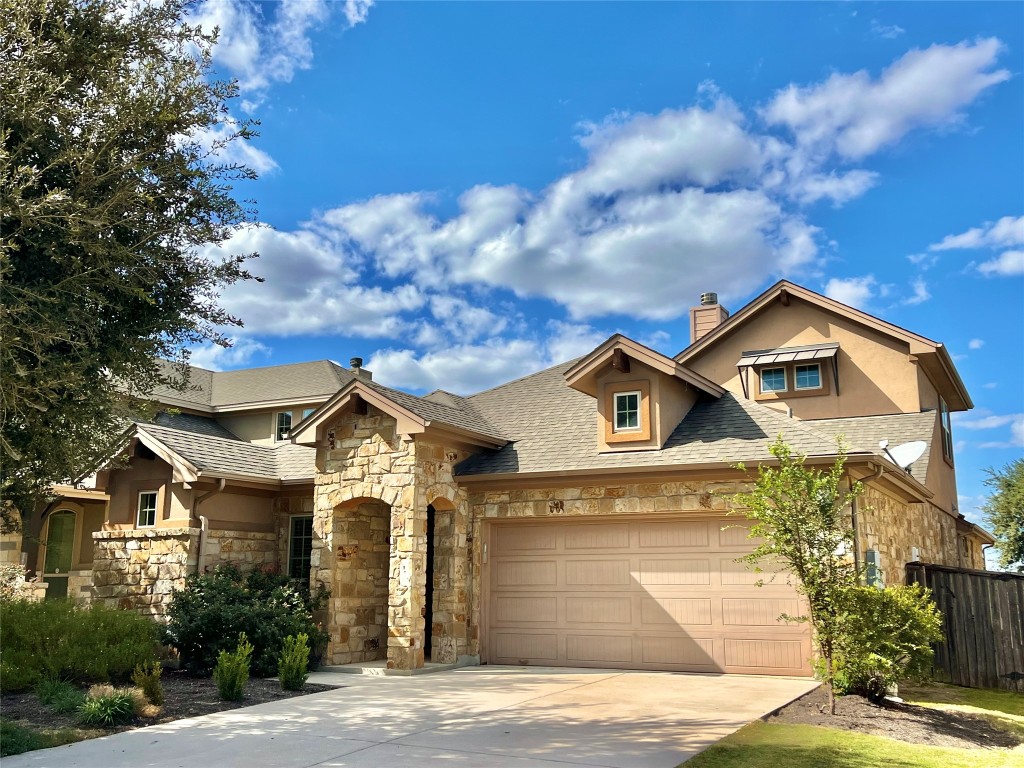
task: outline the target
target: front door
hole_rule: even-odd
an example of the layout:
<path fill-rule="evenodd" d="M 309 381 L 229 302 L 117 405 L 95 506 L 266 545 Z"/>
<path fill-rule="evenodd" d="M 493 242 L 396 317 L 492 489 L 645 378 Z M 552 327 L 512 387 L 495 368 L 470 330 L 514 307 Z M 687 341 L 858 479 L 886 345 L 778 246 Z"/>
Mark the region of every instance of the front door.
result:
<path fill-rule="evenodd" d="M 76 522 L 75 513 L 68 511 L 60 511 L 51 515 L 48 522 L 44 565 L 43 580 L 48 584 L 46 598 L 66 598 L 68 594 L 68 574 L 73 564 L 73 551 Z"/>

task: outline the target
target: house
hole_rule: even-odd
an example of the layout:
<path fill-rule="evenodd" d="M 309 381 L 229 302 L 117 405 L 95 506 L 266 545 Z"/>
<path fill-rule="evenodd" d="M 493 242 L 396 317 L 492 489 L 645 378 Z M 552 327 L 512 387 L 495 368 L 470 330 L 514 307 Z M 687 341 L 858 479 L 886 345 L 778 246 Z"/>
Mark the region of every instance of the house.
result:
<path fill-rule="evenodd" d="M 812 464 L 832 463 L 840 435 L 848 446 L 847 474 L 867 487 L 856 508 L 857 555 L 883 583 L 903 582 L 906 562 L 923 561 L 981 568 L 991 536 L 958 514 L 950 414 L 973 406 L 945 346 L 784 280 L 731 316 L 710 293 L 691 312 L 692 343 L 672 358 L 618 334 L 578 359 L 467 397 L 439 390 L 421 397 L 382 386 L 354 358 L 350 370 L 328 361 L 226 372 L 192 369 L 189 390 L 154 393 L 170 411 L 125 433 L 122 463 L 104 466 L 85 484 L 60 488 L 61 497 L 46 510 L 40 551 L 29 555 L 52 591 L 162 615 L 172 591 L 189 573 L 223 563 L 280 568 L 295 579 L 329 587 L 327 662 L 337 664 L 384 659 L 393 669 L 418 669 L 426 660 L 741 673 L 810 674 L 808 629 L 776 618 L 798 610 L 798 595 L 783 576 L 756 587 L 757 575 L 735 560 L 751 548 L 742 516 L 726 517 L 732 494 L 750 478 L 734 466 L 769 461 L 768 445 L 779 433 Z M 920 441 L 918 458 L 879 447 L 887 439 L 889 447 Z"/>

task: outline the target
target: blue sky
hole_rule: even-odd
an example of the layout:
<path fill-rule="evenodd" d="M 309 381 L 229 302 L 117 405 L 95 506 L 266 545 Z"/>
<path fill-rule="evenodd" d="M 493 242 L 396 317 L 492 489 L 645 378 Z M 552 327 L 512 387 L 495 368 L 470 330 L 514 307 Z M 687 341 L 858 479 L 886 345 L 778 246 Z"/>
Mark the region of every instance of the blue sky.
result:
<path fill-rule="evenodd" d="M 262 253 L 253 270 L 267 280 L 229 288 L 221 300 L 245 322 L 232 349 L 197 348 L 193 363 L 219 369 L 361 355 L 380 382 L 410 390 L 476 391 L 578 355 L 618 330 L 672 355 L 688 344 L 687 310 L 703 291 L 716 290 L 726 307 L 738 308 L 783 276 L 947 344 L 977 406 L 955 422 L 962 511 L 971 514 L 984 496 L 983 467 L 1002 465 L 1024 453 L 1024 7 L 1019 3 L 405 3 L 209 0 L 196 6 L 195 20 L 222 28 L 215 66 L 241 83 L 234 114 L 259 118 L 262 136 L 232 154 L 261 170 L 261 179 L 236 191 L 256 200 L 263 226 L 238 233 L 225 247 Z"/>

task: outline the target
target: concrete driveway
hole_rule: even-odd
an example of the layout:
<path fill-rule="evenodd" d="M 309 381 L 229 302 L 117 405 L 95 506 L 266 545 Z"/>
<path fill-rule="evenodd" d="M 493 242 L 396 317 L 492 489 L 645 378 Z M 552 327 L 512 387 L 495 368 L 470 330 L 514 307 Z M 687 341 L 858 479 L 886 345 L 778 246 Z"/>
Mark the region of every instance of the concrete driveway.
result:
<path fill-rule="evenodd" d="M 751 721 L 816 687 L 809 679 L 484 666 L 411 677 L 382 677 L 324 673 L 313 676 L 315 681 L 344 686 L 335 690 L 171 723 L 5 759 L 3 767 L 44 766 L 57 768 L 176 767 L 216 766 L 220 768 L 412 767 L 431 760 L 459 766 L 515 767 L 538 766 L 674 766 Z"/>

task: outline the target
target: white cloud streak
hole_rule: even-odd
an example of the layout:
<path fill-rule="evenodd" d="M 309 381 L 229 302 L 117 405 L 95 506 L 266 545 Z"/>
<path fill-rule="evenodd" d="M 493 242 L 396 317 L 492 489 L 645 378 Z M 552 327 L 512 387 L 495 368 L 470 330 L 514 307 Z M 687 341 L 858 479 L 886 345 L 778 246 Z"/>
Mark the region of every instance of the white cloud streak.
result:
<path fill-rule="evenodd" d="M 872 275 L 858 277 L 844 278 L 830 278 L 825 287 L 825 294 L 829 297 L 848 305 L 862 309 L 869 305 L 876 292 L 877 279 Z"/>

